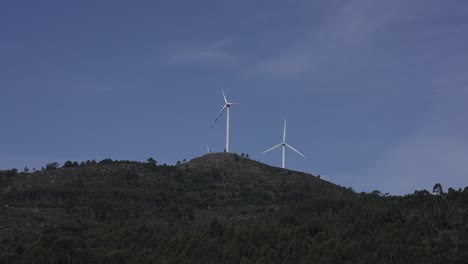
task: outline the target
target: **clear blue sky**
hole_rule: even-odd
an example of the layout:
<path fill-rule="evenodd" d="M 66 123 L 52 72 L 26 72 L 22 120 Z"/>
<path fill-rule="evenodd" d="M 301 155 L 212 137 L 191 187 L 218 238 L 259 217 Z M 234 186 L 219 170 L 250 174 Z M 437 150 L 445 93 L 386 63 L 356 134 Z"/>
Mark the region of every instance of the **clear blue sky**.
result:
<path fill-rule="evenodd" d="M 5 0 L 0 2 L 0 119 L 2 123 L 0 142 L 0 169 L 42 167 L 47 162 L 112 158 L 144 161 L 152 156 L 160 163 L 174 164 L 177 160 L 188 159 L 205 154 L 207 144 L 214 151 L 223 151 L 225 142 L 225 117 L 211 130 L 210 125 L 224 102 L 217 83 L 221 82 L 229 99 L 240 104 L 233 107 L 231 113 L 231 150 L 238 153 L 247 153 L 254 159 L 276 166 L 281 164 L 281 151 L 259 155 L 263 150 L 281 142 L 283 119 L 288 117 L 288 142 L 306 155 L 306 160 L 290 151 L 287 155 L 287 168 L 319 174 L 325 179 L 361 191 L 379 190 L 398 194 L 409 193 L 417 189 L 431 189 L 436 182 L 457 188 L 468 185 L 468 2 L 464 0 L 387 0 L 255 1 L 249 0 L 227 1 L 37 1 Z"/>

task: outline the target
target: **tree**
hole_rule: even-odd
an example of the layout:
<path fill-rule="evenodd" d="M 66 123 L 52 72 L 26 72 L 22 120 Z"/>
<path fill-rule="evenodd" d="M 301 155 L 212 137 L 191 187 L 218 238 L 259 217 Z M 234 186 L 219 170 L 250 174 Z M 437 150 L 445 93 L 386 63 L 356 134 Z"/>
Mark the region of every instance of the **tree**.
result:
<path fill-rule="evenodd" d="M 46 164 L 46 170 L 54 170 L 58 168 L 59 167 L 59 163 L 57 162 L 54 162 Z"/>
<path fill-rule="evenodd" d="M 106 158 L 108 159 L 104 159 L 99 162 L 99 164 L 110 165 L 114 163 L 114 161 L 110 158 Z"/>
<path fill-rule="evenodd" d="M 444 194 L 443 189 L 440 183 L 436 183 L 433 188 L 433 193 L 440 195 Z"/>
<path fill-rule="evenodd" d="M 147 163 L 155 165 L 157 165 L 157 161 L 153 158 L 151 157 L 147 159 Z"/>
<path fill-rule="evenodd" d="M 26 173 L 30 172 L 29 171 L 29 168 L 27 167 L 25 167 L 23 171 Z"/>

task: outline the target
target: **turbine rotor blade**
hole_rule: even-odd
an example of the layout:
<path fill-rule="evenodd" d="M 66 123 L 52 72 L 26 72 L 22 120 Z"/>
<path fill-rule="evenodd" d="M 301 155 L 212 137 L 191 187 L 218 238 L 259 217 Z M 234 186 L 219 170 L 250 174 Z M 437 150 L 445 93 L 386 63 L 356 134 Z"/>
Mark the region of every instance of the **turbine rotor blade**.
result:
<path fill-rule="evenodd" d="M 301 153 L 297 150 L 288 144 L 286 142 L 285 145 L 298 154 L 303 157 L 306 158 L 306 156 Z"/>
<path fill-rule="evenodd" d="M 216 118 L 211 126 L 211 128 L 213 128 L 215 124 L 225 109 L 226 109 L 227 105 L 225 104 L 220 111 Z"/>
<path fill-rule="evenodd" d="M 283 136 L 283 143 L 287 142 L 286 141 L 286 126 L 287 122 L 285 117 L 284 127 Z"/>
<path fill-rule="evenodd" d="M 224 98 L 225 104 L 228 104 L 228 102 L 224 92 L 222 88 L 221 91 L 222 89 L 222 93 Z"/>
<path fill-rule="evenodd" d="M 266 153 L 275 149 L 282 145 L 282 143 L 279 144 L 274 146 L 269 149 L 266 150 L 261 153 L 262 154 Z"/>

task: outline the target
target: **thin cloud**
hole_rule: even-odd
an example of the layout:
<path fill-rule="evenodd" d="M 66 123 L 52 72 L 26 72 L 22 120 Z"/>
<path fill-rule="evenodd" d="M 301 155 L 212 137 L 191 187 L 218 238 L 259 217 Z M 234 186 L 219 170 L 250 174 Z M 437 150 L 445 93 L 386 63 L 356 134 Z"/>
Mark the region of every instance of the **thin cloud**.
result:
<path fill-rule="evenodd" d="M 392 22 L 407 19 L 411 16 L 410 12 L 403 12 L 399 5 L 385 1 L 362 0 L 348 2 L 340 7 L 328 17 L 324 17 L 321 21 L 310 22 L 308 29 L 302 36 L 292 40 L 291 45 L 276 53 L 255 63 L 251 68 L 250 72 L 260 73 L 285 74 L 320 71 L 325 66 L 331 66 L 339 64 L 346 65 L 352 62 L 355 64 L 369 56 L 372 56 L 372 49 L 371 45 L 374 34 Z"/>
<path fill-rule="evenodd" d="M 440 183 L 445 187 L 463 188 L 468 185 L 468 140 L 466 136 L 468 126 L 465 122 L 465 104 L 464 99 L 468 94 L 466 89 L 455 88 L 445 88 L 444 92 L 436 89 L 436 98 L 428 119 L 425 124 L 407 138 L 387 150 L 382 158 L 361 172 L 362 177 L 383 191 L 400 194 L 409 193 L 419 189 L 426 189 L 430 190 L 435 183 Z"/>
<path fill-rule="evenodd" d="M 232 54 L 225 49 L 231 44 L 232 40 L 228 38 L 222 38 L 224 39 L 217 40 L 210 44 L 205 46 L 195 46 L 179 48 L 176 50 L 172 51 L 165 61 L 170 64 L 211 64 L 226 63 L 231 62 L 234 58 Z"/>
<path fill-rule="evenodd" d="M 462 188 L 468 185 L 468 164 L 466 161 L 468 158 L 468 142 L 464 138 L 437 137 L 433 137 L 422 134 L 418 134 L 388 151 L 384 158 L 375 163 L 373 166 L 365 170 L 361 174 L 364 182 L 372 182 L 374 186 L 382 191 L 400 194 L 411 193 L 415 190 L 424 189 L 429 189 L 436 183 L 440 183 L 447 188 L 448 187 Z"/>

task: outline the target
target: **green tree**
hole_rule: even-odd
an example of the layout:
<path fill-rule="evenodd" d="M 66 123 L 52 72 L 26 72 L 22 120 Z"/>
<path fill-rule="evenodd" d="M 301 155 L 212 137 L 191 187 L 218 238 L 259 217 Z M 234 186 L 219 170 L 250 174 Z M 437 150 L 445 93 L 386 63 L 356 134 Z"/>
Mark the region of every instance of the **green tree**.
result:
<path fill-rule="evenodd" d="M 433 188 L 433 193 L 440 195 L 444 194 L 443 189 L 440 183 L 436 183 Z"/>
<path fill-rule="evenodd" d="M 147 163 L 154 165 L 157 165 L 157 161 L 153 158 L 151 157 L 147 159 Z"/>
<path fill-rule="evenodd" d="M 55 170 L 60 166 L 58 162 L 54 162 L 46 164 L 46 170 Z"/>
<path fill-rule="evenodd" d="M 63 166 L 64 168 L 68 168 L 73 167 L 73 163 L 70 161 L 66 161 Z"/>

